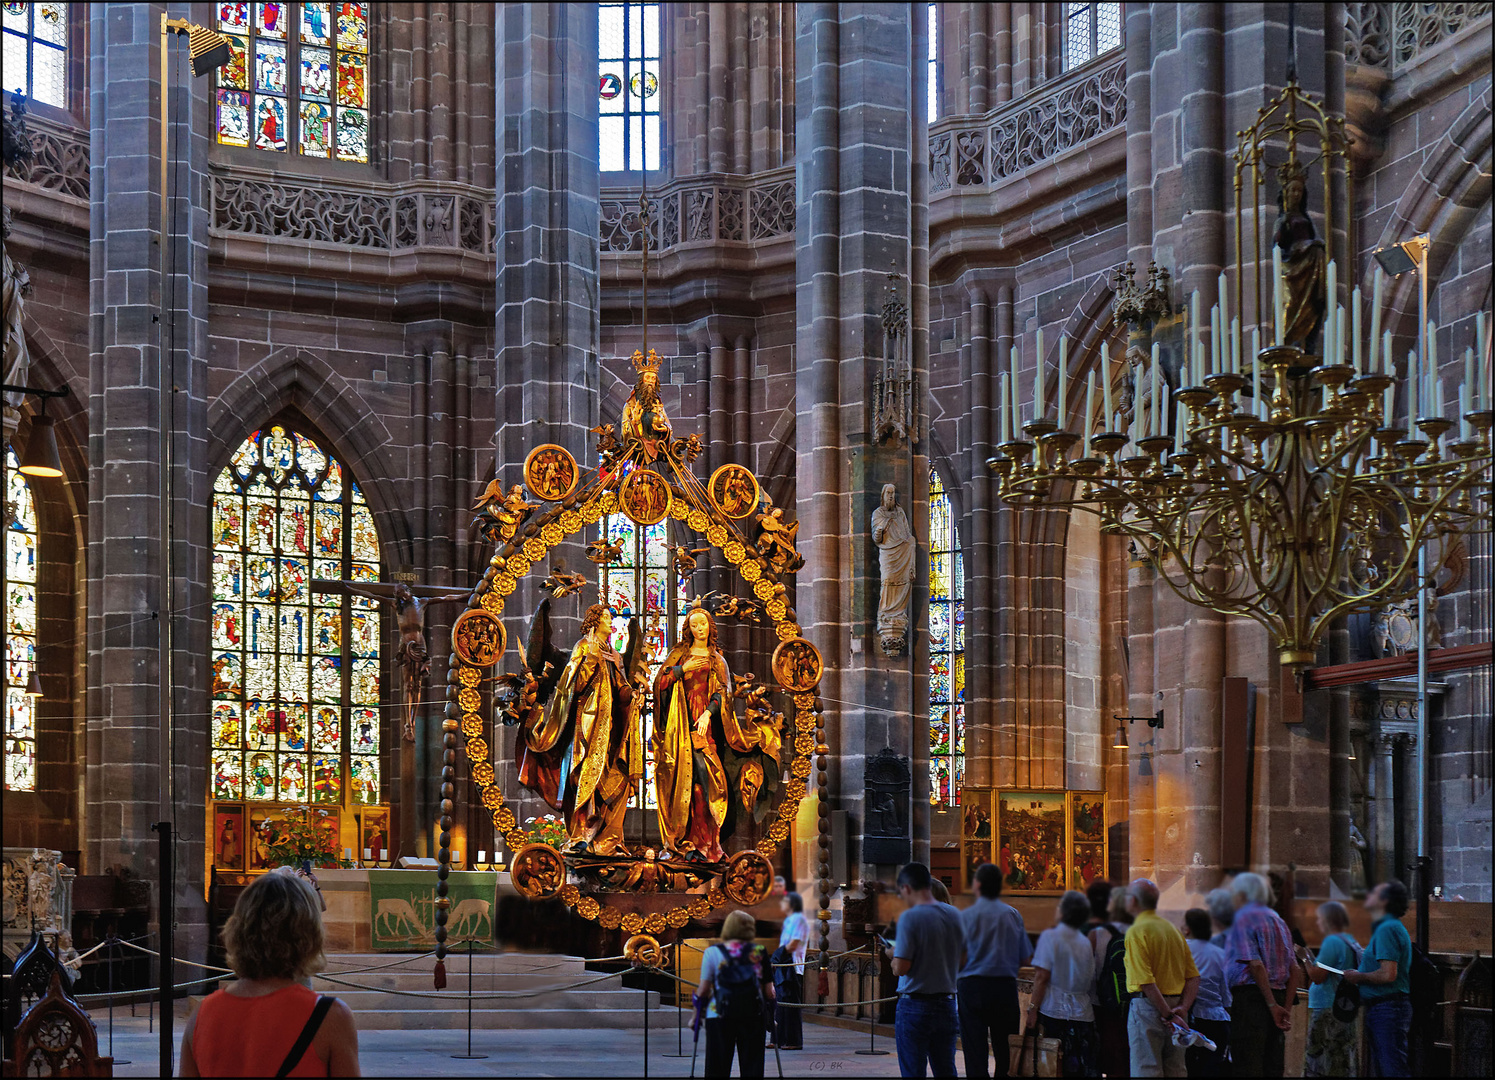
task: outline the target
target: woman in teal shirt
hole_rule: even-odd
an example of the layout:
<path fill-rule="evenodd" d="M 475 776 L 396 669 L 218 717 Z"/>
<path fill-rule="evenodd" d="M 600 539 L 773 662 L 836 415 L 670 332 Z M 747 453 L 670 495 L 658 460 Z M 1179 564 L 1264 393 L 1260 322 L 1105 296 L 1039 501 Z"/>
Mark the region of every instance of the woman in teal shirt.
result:
<path fill-rule="evenodd" d="M 1322 941 L 1316 961 L 1304 952 L 1310 984 L 1308 996 L 1310 1019 L 1306 1042 L 1304 1077 L 1357 1076 L 1357 1032 L 1354 1020 L 1345 1021 L 1334 1017 L 1333 1004 L 1340 978 L 1319 965 L 1346 971 L 1359 967 L 1361 948 L 1348 931 L 1349 919 L 1345 906 L 1336 901 L 1328 901 L 1317 908 L 1317 919 Z"/>

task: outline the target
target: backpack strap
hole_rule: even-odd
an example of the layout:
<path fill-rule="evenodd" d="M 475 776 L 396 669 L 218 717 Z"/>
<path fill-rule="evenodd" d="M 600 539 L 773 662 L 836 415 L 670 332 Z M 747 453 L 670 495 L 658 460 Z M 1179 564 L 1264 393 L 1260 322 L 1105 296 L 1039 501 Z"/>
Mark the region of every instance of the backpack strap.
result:
<path fill-rule="evenodd" d="M 298 1064 L 310 1046 L 331 1007 L 336 999 L 327 995 L 319 995 L 315 1006 L 300 1034 L 275 1075 L 277 1079 L 288 1077 L 290 1073 Z"/>

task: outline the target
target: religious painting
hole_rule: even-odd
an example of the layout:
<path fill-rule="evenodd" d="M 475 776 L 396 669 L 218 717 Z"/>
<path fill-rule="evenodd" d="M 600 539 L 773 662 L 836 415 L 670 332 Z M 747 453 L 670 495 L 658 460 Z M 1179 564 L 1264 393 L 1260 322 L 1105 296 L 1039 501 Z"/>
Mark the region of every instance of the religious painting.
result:
<path fill-rule="evenodd" d="M 672 499 L 671 489 L 664 477 L 649 469 L 637 469 L 626 478 L 621 486 L 619 496 L 621 507 L 626 515 L 635 522 L 642 525 L 653 525 L 661 521 L 668 515 Z"/>
<path fill-rule="evenodd" d="M 1066 836 L 1066 799 L 1063 791 L 1002 791 L 997 794 L 997 821 L 999 845 L 996 862 L 1003 874 L 1004 891 L 1015 893 L 1060 893 L 1065 888 Z"/>
<path fill-rule="evenodd" d="M 361 839 L 362 858 L 365 864 L 375 865 L 390 858 L 389 846 L 390 830 L 390 814 L 387 808 L 368 807 L 361 814 Z"/>
<path fill-rule="evenodd" d="M 250 809 L 247 839 L 248 871 L 262 871 L 272 869 L 270 849 L 280 841 L 285 830 L 280 810 L 273 808 Z"/>
<path fill-rule="evenodd" d="M 792 638 L 781 643 L 774 651 L 771 661 L 771 669 L 779 684 L 792 692 L 801 693 L 811 691 L 819 684 L 823 670 L 823 663 L 817 648 L 810 642 L 802 638 Z"/>
<path fill-rule="evenodd" d="M 222 870 L 243 871 L 245 866 L 247 839 L 244 818 L 245 813 L 243 805 L 227 805 L 221 804 L 214 807 L 212 833 L 213 865 Z"/>
<path fill-rule="evenodd" d="M 726 516 L 733 519 L 741 519 L 751 514 L 759 502 L 760 490 L 756 477 L 745 467 L 735 464 L 726 464 L 714 471 L 708 483 L 708 492 L 715 506 Z"/>
<path fill-rule="evenodd" d="M 991 796 L 989 792 L 977 791 L 971 793 L 969 802 L 963 801 L 963 816 L 962 837 L 969 840 L 989 840 L 991 836 Z"/>
<path fill-rule="evenodd" d="M 1098 791 L 1073 791 L 1068 793 L 1070 821 L 1070 858 L 1069 887 L 1083 891 L 1093 880 L 1106 876 L 1108 867 L 1105 793 Z"/>

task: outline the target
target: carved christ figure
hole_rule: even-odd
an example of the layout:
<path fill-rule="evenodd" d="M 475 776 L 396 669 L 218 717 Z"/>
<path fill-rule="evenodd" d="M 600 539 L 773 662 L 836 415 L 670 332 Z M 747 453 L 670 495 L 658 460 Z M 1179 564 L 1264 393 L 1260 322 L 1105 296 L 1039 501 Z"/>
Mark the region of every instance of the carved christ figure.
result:
<path fill-rule="evenodd" d="M 427 607 L 433 604 L 467 601 L 468 592 L 429 592 L 423 597 L 416 595 L 415 590 L 404 584 L 388 584 L 357 582 L 334 582 L 314 581 L 314 590 L 321 592 L 343 592 L 383 602 L 393 602 L 400 636 L 400 643 L 396 656 L 403 674 L 404 706 L 403 740 L 412 744 L 415 740 L 415 718 L 425 681 L 429 674 L 430 660 L 425 639 L 424 616 Z"/>
<path fill-rule="evenodd" d="M 908 612 L 915 559 L 915 542 L 907 515 L 897 503 L 895 485 L 884 484 L 881 503 L 871 518 L 872 541 L 878 546 L 881 584 L 877 621 L 877 630 L 886 650 L 892 652 L 900 651 L 906 641 L 908 624 Z"/>

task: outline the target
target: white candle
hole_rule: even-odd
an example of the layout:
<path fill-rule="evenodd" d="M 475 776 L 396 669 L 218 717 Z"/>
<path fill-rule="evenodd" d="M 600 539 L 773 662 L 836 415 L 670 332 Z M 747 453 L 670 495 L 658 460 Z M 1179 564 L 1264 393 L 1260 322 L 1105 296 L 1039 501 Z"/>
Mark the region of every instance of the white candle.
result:
<path fill-rule="evenodd" d="M 1473 410 L 1472 403 L 1477 392 L 1475 354 L 1472 347 L 1466 347 L 1465 356 L 1465 373 L 1462 388 L 1469 388 L 1468 395 L 1460 394 L 1460 415 Z M 1460 437 L 1467 438 L 1467 434 Z"/>
<path fill-rule="evenodd" d="M 1183 450 L 1184 422 L 1183 418 L 1184 410 L 1175 402 L 1175 408 L 1171 410 L 1174 426 L 1174 454 L 1181 454 Z"/>
<path fill-rule="evenodd" d="M 1037 332 L 1036 343 L 1037 351 L 1033 391 L 1034 405 L 1033 420 L 1037 421 L 1042 419 L 1045 411 L 1043 394 L 1044 388 L 1043 366 L 1045 362 L 1043 329 L 1039 328 Z"/>
<path fill-rule="evenodd" d="M 1362 298 L 1360 289 L 1357 285 L 1352 294 L 1352 362 L 1356 377 L 1362 374 Z"/>
<path fill-rule="evenodd" d="M 1394 384 L 1386 387 L 1383 393 L 1382 427 L 1389 428 L 1393 425 L 1395 389 Z"/>
<path fill-rule="evenodd" d="M 1057 397 L 1057 421 L 1060 429 L 1067 429 L 1066 403 L 1067 393 L 1067 338 L 1061 334 L 1059 353 L 1059 363 Z"/>
<path fill-rule="evenodd" d="M 1459 412 L 1460 440 L 1469 440 L 1469 424 L 1464 415 L 1471 411 L 1470 404 L 1470 386 L 1467 382 L 1459 387 Z M 1466 353 L 1466 367 L 1472 360 L 1473 352 L 1470 348 Z"/>
<path fill-rule="evenodd" d="M 1375 272 L 1371 316 L 1371 322 L 1368 340 L 1371 354 L 1369 359 L 1371 372 L 1375 374 L 1376 366 L 1376 357 L 1375 352 L 1380 333 L 1382 299 L 1384 283 L 1384 273 L 1378 264 Z M 1384 372 L 1390 374 L 1389 353 L 1383 358 L 1387 361 Z"/>
<path fill-rule="evenodd" d="M 1427 403 L 1433 399 L 1432 387 L 1439 382 L 1438 374 L 1439 370 L 1436 337 L 1436 325 L 1432 320 L 1428 320 L 1427 327 L 1427 338 L 1426 361 L 1422 369 L 1427 387 L 1422 399 L 1423 409 L 1427 409 Z"/>
<path fill-rule="evenodd" d="M 1261 394 L 1260 327 L 1252 327 L 1252 385 L 1253 403 L 1252 410 L 1255 415 L 1264 419 Z"/>
<path fill-rule="evenodd" d="M 1226 273 L 1222 270 L 1218 279 L 1218 306 L 1220 310 L 1220 325 L 1222 332 L 1231 325 L 1229 311 Z"/>
<path fill-rule="evenodd" d="M 1333 316 L 1340 306 L 1340 265 L 1332 258 L 1329 262 L 1329 269 L 1328 280 L 1325 284 L 1325 298 L 1328 303 L 1324 306 L 1329 309 L 1329 316 Z M 1323 353 L 1323 363 L 1340 363 L 1340 356 L 1337 349 L 1331 356 L 1328 349 L 1329 341 L 1325 341 L 1325 353 Z"/>
<path fill-rule="evenodd" d="M 1200 337 L 1202 330 L 1199 292 L 1196 288 L 1191 294 L 1190 307 L 1190 338 L 1193 362 L 1190 371 L 1190 385 L 1198 385 L 1202 380 L 1198 372 L 1202 343 Z M 1180 378 L 1181 384 L 1184 379 Z"/>
<path fill-rule="evenodd" d="M 477 860 L 478 864 L 484 864 L 487 860 L 487 852 L 480 848 L 477 853 Z"/>
<path fill-rule="evenodd" d="M 1015 344 L 1011 347 L 1009 369 L 1011 377 L 1010 386 L 1013 428 L 1012 433 L 1013 438 L 1018 440 L 1021 436 L 1022 426 L 1019 399 L 1020 393 L 1018 377 L 1019 369 L 1019 347 Z"/>
<path fill-rule="evenodd" d="M 1416 429 L 1415 423 L 1419 416 L 1419 405 L 1420 383 L 1418 364 L 1418 355 L 1414 349 L 1408 352 L 1407 365 L 1408 399 L 1408 412 L 1409 432 L 1415 434 Z"/>
<path fill-rule="evenodd" d="M 1112 382 L 1109 363 L 1109 359 L 1102 351 L 1102 364 L 1103 368 L 1101 376 L 1103 391 L 1103 400 L 1106 417 L 1101 427 L 1103 432 L 1111 432 L 1114 421 L 1114 413 L 1112 399 Z M 1125 346 L 1122 346 L 1124 356 Z"/>
<path fill-rule="evenodd" d="M 1490 358 L 1488 345 L 1486 315 L 1482 310 L 1476 314 L 1476 349 L 1480 371 L 1480 377 L 1476 383 L 1475 408 L 1478 411 L 1488 407 L 1491 393 L 1489 364 Z"/>
<path fill-rule="evenodd" d="M 1150 378 L 1151 382 L 1151 433 L 1156 434 L 1159 428 L 1159 378 L 1160 358 L 1159 345 L 1155 342 L 1152 346 Z"/>
<path fill-rule="evenodd" d="M 1093 369 L 1087 376 L 1087 387 L 1085 412 L 1082 424 L 1083 430 L 1083 449 L 1082 456 L 1088 458 L 1090 454 L 1091 429 L 1093 421 L 1095 388 L 1095 373 Z M 1104 361 L 1104 351 L 1100 356 Z"/>
<path fill-rule="evenodd" d="M 1009 373 L 1003 372 L 1000 376 L 999 390 L 1000 434 L 1000 443 L 1004 444 L 1010 441 L 1011 407 L 1009 383 Z"/>
<path fill-rule="evenodd" d="M 1392 348 L 1392 331 L 1386 330 L 1382 337 L 1381 368 L 1382 374 L 1394 377 L 1394 372 Z"/>
<path fill-rule="evenodd" d="M 1231 319 L 1231 331 L 1230 335 L 1231 345 L 1231 373 L 1239 375 L 1242 371 L 1241 346 L 1241 331 L 1239 315 Z"/>
<path fill-rule="evenodd" d="M 1221 351 L 1222 339 L 1222 332 L 1221 313 L 1218 305 L 1211 308 L 1211 325 L 1210 374 L 1217 374 L 1223 370 Z"/>
<path fill-rule="evenodd" d="M 1285 332 L 1285 301 L 1283 285 L 1283 272 L 1281 250 L 1274 242 L 1273 247 L 1273 293 L 1274 315 L 1275 341 L 1276 345 L 1282 345 Z"/>

